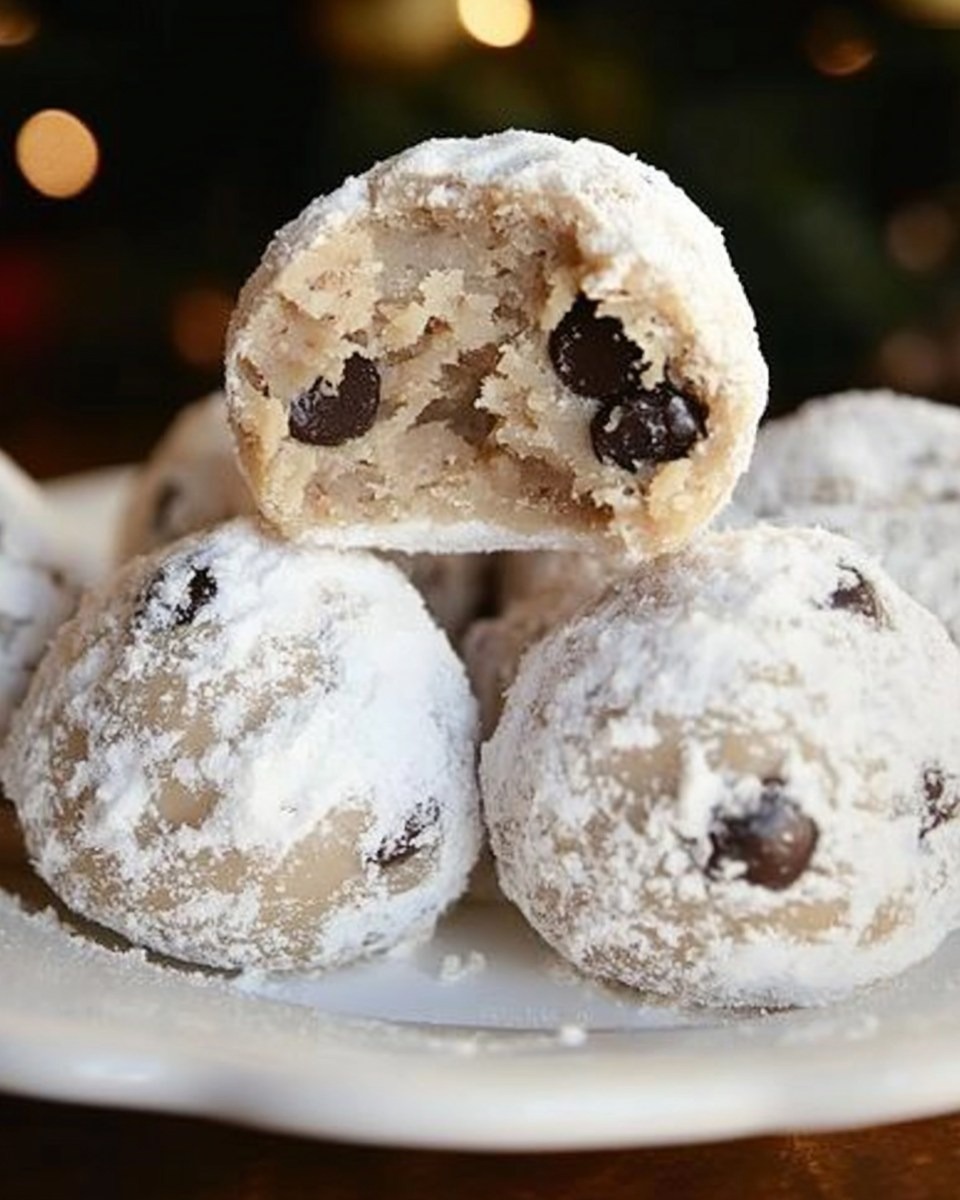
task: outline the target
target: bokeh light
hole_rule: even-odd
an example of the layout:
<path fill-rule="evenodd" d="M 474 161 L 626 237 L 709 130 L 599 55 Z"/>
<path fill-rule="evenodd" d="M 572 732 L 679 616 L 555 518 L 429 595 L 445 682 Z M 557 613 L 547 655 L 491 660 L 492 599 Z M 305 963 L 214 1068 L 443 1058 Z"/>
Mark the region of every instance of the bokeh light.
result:
<path fill-rule="evenodd" d="M 904 328 L 892 332 L 881 343 L 877 357 L 877 368 L 881 383 L 895 390 L 922 395 L 929 395 L 935 393 L 943 381 L 947 365 L 943 348 L 940 342 L 931 334 L 916 329 Z"/>
<path fill-rule="evenodd" d="M 534 14 L 530 0 L 457 0 L 457 10 L 460 21 L 465 31 L 478 42 L 494 48 L 508 48 L 519 44 L 529 33 L 532 27 Z"/>
<path fill-rule="evenodd" d="M 99 166 L 99 149 L 95 138 L 88 127 L 76 116 L 63 110 L 49 109 L 34 114 L 21 126 L 16 139 L 15 152 L 17 164 L 29 184 L 45 196 L 61 199 L 69 198 L 81 193 L 92 181 Z"/>
<path fill-rule="evenodd" d="M 857 74 L 869 67 L 876 57 L 876 44 L 863 30 L 855 15 L 847 9 L 829 8 L 821 11 L 815 15 L 806 33 L 805 46 L 808 58 L 816 70 L 829 77 L 840 78 Z"/>
<path fill-rule="evenodd" d="M 891 6 L 905 15 L 919 21 L 930 24 L 944 26 L 960 26 L 960 0 L 889 0 Z"/>
<path fill-rule="evenodd" d="M 935 270 L 943 265 L 954 248 L 957 232 L 955 221 L 949 210 L 942 204 L 932 200 L 922 200 L 908 205 L 893 214 L 886 225 L 885 238 L 888 254 L 898 265 L 911 272 L 923 273 Z"/>
<path fill-rule="evenodd" d="M 320 0 L 316 8 L 316 37 L 322 50 L 332 50 L 345 59 L 359 63 L 422 67 L 438 61 L 455 46 L 460 34 L 457 19 L 456 0 Z"/>
<path fill-rule="evenodd" d="M 218 367 L 223 358 L 226 329 L 233 306 L 233 298 L 226 290 L 214 286 L 200 285 L 186 290 L 175 299 L 171 317 L 171 338 L 178 355 L 191 366 L 203 369 Z"/>
<path fill-rule="evenodd" d="M 15 48 L 26 44 L 33 40 L 39 30 L 39 24 L 36 18 L 26 10 L 14 5 L 0 4 L 0 48 Z"/>

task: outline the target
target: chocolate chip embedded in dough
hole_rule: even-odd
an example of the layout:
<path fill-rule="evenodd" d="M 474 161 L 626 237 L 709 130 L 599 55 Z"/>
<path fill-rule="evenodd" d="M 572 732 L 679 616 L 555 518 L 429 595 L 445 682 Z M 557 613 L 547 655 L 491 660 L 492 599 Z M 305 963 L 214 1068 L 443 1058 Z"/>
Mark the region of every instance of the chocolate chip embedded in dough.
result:
<path fill-rule="evenodd" d="M 372 860 L 380 867 L 392 867 L 407 861 L 427 844 L 424 834 L 438 823 L 440 814 L 436 801 L 430 800 L 427 804 L 417 808 L 408 816 L 400 833 L 384 839 L 372 856 Z"/>
<path fill-rule="evenodd" d="M 310 387 L 298 395 L 291 404 L 288 420 L 289 434 L 298 441 L 311 445 L 336 446 L 365 434 L 374 424 L 380 403 L 380 375 L 374 363 L 359 353 L 355 353 L 345 362 L 340 385 L 335 385 L 323 377 L 318 377 Z"/>
<path fill-rule="evenodd" d="M 925 769 L 923 776 L 923 790 L 924 814 L 921 825 L 920 837 L 922 839 L 948 821 L 955 817 L 960 806 L 960 793 L 955 779 L 947 779 L 941 767 L 936 766 Z"/>
<path fill-rule="evenodd" d="M 652 389 L 605 403 L 595 414 L 590 426 L 591 440 L 595 455 L 600 462 L 611 462 L 634 474 L 643 463 L 660 463 L 687 457 L 697 442 L 706 436 L 707 409 L 699 400 L 662 382 Z"/>
<path fill-rule="evenodd" d="M 706 870 L 709 876 L 723 876 L 729 864 L 742 865 L 744 869 L 736 877 L 771 890 L 783 890 L 792 885 L 806 870 L 818 842 L 819 832 L 817 825 L 786 792 L 784 781 L 776 778 L 764 779 L 758 804 L 751 811 L 735 815 L 717 814 L 710 835 L 712 851 Z"/>
<path fill-rule="evenodd" d="M 846 610 L 860 615 L 878 625 L 887 624 L 887 615 L 873 586 L 858 569 L 842 562 L 840 567 L 843 574 L 840 582 L 829 599 L 829 607 L 833 609 Z"/>
<path fill-rule="evenodd" d="M 175 607 L 173 614 L 175 625 L 182 626 L 192 623 L 201 609 L 213 599 L 218 590 L 215 578 L 207 567 L 195 567 L 192 571 L 187 587 L 187 598 Z"/>
<path fill-rule="evenodd" d="M 621 322 L 615 316 L 597 316 L 598 303 L 579 293 L 571 308 L 551 333 L 548 340 L 548 353 L 555 372 L 560 380 L 572 391 L 581 396 L 603 400 L 640 388 L 642 374 L 646 367 L 643 350 L 626 336 Z"/>
<path fill-rule="evenodd" d="M 217 583 L 210 569 L 205 566 L 193 566 L 180 597 L 175 594 L 175 589 L 170 587 L 168 571 L 163 568 L 153 577 L 143 594 L 134 614 L 135 623 L 145 622 L 156 628 L 167 627 L 171 624 L 178 627 L 191 624 L 200 612 L 217 594 Z"/>

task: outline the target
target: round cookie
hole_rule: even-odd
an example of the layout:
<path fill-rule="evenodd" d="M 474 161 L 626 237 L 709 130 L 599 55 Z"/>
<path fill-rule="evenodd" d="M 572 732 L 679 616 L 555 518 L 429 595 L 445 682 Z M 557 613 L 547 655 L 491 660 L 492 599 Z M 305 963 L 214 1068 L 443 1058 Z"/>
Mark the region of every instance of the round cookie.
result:
<path fill-rule="evenodd" d="M 262 513 L 288 535 L 308 529 L 328 543 L 406 550 L 460 551 L 538 547 L 612 550 L 638 557 L 681 545 L 722 506 L 747 462 L 766 395 L 767 376 L 750 309 L 717 228 L 664 174 L 605 145 L 512 130 L 476 139 L 439 139 L 410 149 L 316 201 L 278 234 L 241 294 L 228 337 L 226 387 L 240 458 Z"/>
<path fill-rule="evenodd" d="M 481 777 L 485 812 L 502 888 L 549 943 L 587 973 L 684 1001 L 716 1006 L 813 1004 L 897 972 L 931 952 L 956 922 L 960 895 L 960 726 L 960 656 L 936 620 L 897 588 L 855 544 L 827 533 L 763 527 L 705 537 L 682 554 L 652 562 L 539 643 L 526 655 L 495 734 L 482 753 Z"/>
<path fill-rule="evenodd" d="M 69 616 L 76 603 L 78 590 L 70 552 L 57 528 L 56 519 L 41 491 L 12 461 L 0 452 L 0 742 L 6 733 L 12 711 L 26 691 L 33 672 L 55 630 Z"/>
<path fill-rule="evenodd" d="M 253 511 L 253 503 L 237 465 L 233 441 L 227 421 L 224 394 L 217 392 L 184 408 L 174 420 L 135 479 L 119 532 L 116 557 L 122 562 L 135 555 L 154 551 L 185 535 Z"/>
<path fill-rule="evenodd" d="M 765 425 L 759 435 L 753 462 L 736 493 L 734 502 L 720 520 L 725 527 L 743 527 L 761 518 L 781 525 L 822 527 L 856 540 L 876 555 L 894 580 L 943 621 L 954 640 L 960 642 L 960 411 L 925 400 L 886 392 L 851 392 L 806 402 L 796 413 Z"/>
<path fill-rule="evenodd" d="M 759 433 L 753 460 L 735 492 L 734 504 L 758 518 L 775 518 L 793 506 L 815 505 L 894 509 L 923 504 L 960 502 L 960 410 L 924 399 L 878 390 L 850 391 L 807 401 L 791 414 L 765 424 Z"/>
<path fill-rule="evenodd" d="M 39 873 L 74 910 L 154 950 L 208 966 L 278 969 L 332 967 L 425 932 L 464 886 L 480 844 L 475 767 L 475 706 L 461 665 L 402 574 L 370 555 L 344 554 L 277 542 L 243 518 L 179 542 L 166 553 L 132 560 L 112 581 L 85 600 L 76 618 L 62 629 L 18 713 L 2 761 L 2 782 L 18 810 L 30 856 Z"/>

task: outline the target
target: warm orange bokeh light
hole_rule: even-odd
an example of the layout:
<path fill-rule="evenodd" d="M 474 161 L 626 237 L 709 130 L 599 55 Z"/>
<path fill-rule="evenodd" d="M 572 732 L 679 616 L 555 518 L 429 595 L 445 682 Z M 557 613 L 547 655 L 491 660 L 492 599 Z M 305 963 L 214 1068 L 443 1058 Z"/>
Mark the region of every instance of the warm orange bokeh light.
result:
<path fill-rule="evenodd" d="M 27 44 L 36 36 L 39 26 L 37 19 L 30 13 L 13 5 L 0 5 L 0 48 L 13 48 Z"/>
<path fill-rule="evenodd" d="M 533 24 L 533 11 L 531 0 L 457 0 L 457 11 L 462 26 L 469 35 L 482 44 L 496 48 L 507 48 L 519 44 L 529 33 Z"/>
<path fill-rule="evenodd" d="M 924 23 L 943 27 L 960 26 L 960 0 L 889 0 L 890 4 L 904 15 Z"/>
<path fill-rule="evenodd" d="M 838 78 L 854 75 L 866 69 L 876 58 L 876 47 L 872 40 L 863 32 L 853 14 L 843 9 L 826 9 L 815 15 L 805 38 L 806 52 L 811 63 L 817 71 L 828 76 Z"/>
<path fill-rule="evenodd" d="M 877 367 L 881 383 L 895 390 L 921 395 L 932 394 L 942 383 L 946 365 L 943 349 L 937 339 L 923 331 L 904 328 L 888 335 L 881 344 L 877 357 Z"/>
<path fill-rule="evenodd" d="M 885 238 L 888 254 L 898 265 L 909 271 L 921 273 L 935 270 L 944 264 L 956 243 L 957 229 L 953 217 L 944 205 L 930 199 L 908 205 L 894 214 L 887 223 Z"/>
<path fill-rule="evenodd" d="M 345 59 L 366 65 L 382 64 L 422 68 L 441 60 L 456 44 L 460 35 L 457 19 L 456 0 L 318 0 L 316 7 L 316 36 L 322 48 L 334 50 Z"/>
<path fill-rule="evenodd" d="M 92 182 L 99 166 L 99 149 L 95 138 L 87 126 L 73 114 L 61 110 L 49 109 L 34 114 L 23 125 L 17 135 L 15 149 L 16 161 L 26 180 L 43 195 L 60 199 L 69 198 L 80 193 Z"/>
<path fill-rule="evenodd" d="M 175 349 L 182 359 L 191 365 L 200 368 L 216 367 L 223 358 L 225 333 L 233 305 L 233 299 L 226 291 L 210 286 L 198 286 L 183 292 L 174 302 L 171 320 L 171 336 Z"/>

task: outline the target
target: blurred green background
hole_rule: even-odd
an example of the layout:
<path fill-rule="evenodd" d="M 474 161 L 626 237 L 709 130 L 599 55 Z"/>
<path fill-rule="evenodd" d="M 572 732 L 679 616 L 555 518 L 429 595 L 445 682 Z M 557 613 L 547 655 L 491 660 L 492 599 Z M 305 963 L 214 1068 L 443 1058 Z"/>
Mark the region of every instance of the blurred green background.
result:
<path fill-rule="evenodd" d="M 218 384 L 224 325 L 233 297 L 276 227 L 351 172 L 426 136 L 522 126 L 600 138 L 665 168 L 721 225 L 756 311 L 772 375 L 772 411 L 784 411 L 813 393 L 876 383 L 960 403 L 960 0 L 891 0 L 838 6 L 785 0 L 413 0 L 171 0 L 142 4 L 121 0 L 0 0 L 0 444 L 36 472 L 48 474 L 142 455 L 176 408 Z"/>

